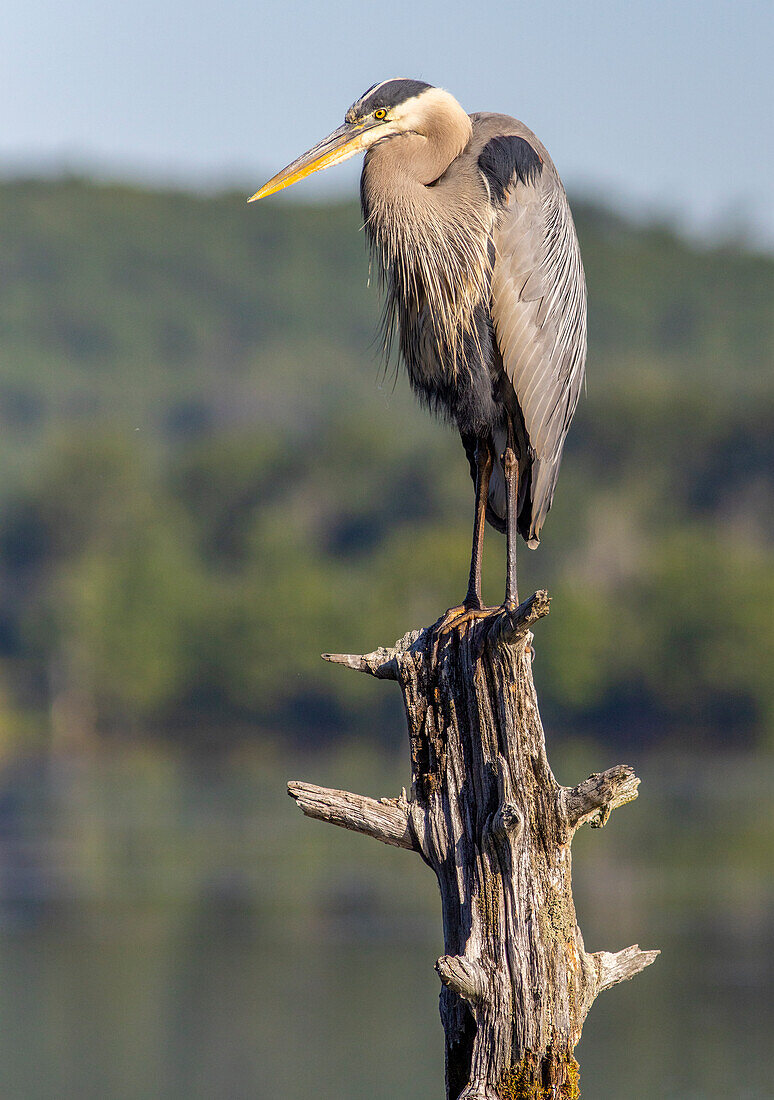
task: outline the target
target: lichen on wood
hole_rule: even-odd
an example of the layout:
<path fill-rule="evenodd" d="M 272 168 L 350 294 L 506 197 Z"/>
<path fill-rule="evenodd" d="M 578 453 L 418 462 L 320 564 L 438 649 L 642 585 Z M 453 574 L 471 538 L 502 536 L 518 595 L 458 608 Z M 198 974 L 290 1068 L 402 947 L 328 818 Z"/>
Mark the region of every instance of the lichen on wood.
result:
<path fill-rule="evenodd" d="M 511 613 L 498 611 L 437 637 L 433 628 L 408 633 L 393 646 L 364 655 L 326 655 L 326 659 L 399 684 L 404 699 L 412 767 L 411 796 L 380 800 L 295 782 L 288 789 L 305 813 L 417 852 L 436 873 L 441 894 L 445 951 L 435 965 L 442 983 L 440 1006 L 446 1041 L 446 1100 L 575 1100 L 580 1096 L 574 1051 L 587 1013 L 598 992 L 639 972 L 659 954 L 633 946 L 617 953 L 587 953 L 576 918 L 571 889 L 571 840 L 582 823 L 601 827 L 614 809 L 637 797 L 638 780 L 630 766 L 617 766 L 566 789 L 557 783 L 549 767 L 531 670 L 531 627 L 549 611 L 548 594 L 540 591 Z"/>

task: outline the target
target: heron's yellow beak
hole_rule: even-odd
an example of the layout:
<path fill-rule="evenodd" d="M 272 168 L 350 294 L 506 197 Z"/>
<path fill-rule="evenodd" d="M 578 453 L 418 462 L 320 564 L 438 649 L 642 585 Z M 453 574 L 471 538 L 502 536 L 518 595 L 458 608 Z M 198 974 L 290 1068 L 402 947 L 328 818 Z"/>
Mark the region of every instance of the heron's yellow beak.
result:
<path fill-rule="evenodd" d="M 271 195 L 320 170 L 342 162 L 367 149 L 380 135 L 372 131 L 385 129 L 375 124 L 345 123 L 290 164 L 266 183 L 262 188 L 249 198 L 248 203 Z"/>

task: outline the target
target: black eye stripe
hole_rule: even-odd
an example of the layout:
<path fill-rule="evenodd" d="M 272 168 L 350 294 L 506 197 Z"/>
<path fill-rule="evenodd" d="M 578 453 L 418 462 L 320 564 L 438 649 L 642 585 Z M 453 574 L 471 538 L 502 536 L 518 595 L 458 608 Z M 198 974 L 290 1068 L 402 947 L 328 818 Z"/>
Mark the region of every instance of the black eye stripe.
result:
<path fill-rule="evenodd" d="M 389 110 L 429 89 L 431 85 L 421 81 L 402 78 L 396 78 L 387 81 L 380 85 L 376 85 L 371 88 L 353 104 L 350 110 L 353 114 L 366 115 L 373 113 L 378 109 L 385 109 L 389 114 Z"/>

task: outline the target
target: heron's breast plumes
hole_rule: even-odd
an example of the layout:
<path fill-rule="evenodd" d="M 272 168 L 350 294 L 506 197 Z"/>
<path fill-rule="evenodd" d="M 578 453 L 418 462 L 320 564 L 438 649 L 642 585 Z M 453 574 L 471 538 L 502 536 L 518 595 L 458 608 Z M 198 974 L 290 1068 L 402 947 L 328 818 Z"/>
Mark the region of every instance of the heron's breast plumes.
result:
<path fill-rule="evenodd" d="M 492 266 L 491 248 L 492 216 L 487 207 L 462 195 L 451 205 L 443 203 L 443 188 L 439 185 L 428 187 L 397 177 L 389 181 L 369 179 L 369 163 L 364 168 L 361 190 L 365 227 L 384 293 L 384 331 L 387 350 L 396 332 L 409 371 L 436 368 L 454 376 L 460 370 L 467 343 L 479 340 L 475 311 L 489 300 Z"/>

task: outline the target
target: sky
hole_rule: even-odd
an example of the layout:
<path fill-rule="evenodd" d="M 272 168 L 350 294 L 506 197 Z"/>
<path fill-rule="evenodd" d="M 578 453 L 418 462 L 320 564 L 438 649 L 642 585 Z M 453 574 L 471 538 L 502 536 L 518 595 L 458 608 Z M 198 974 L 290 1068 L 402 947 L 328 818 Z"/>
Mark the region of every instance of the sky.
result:
<path fill-rule="evenodd" d="M 467 110 L 492 110 L 521 117 L 546 144 L 570 191 L 609 202 L 643 219 L 662 216 L 693 232 L 747 238 L 760 248 L 774 249 L 774 1 L 650 0 L 440 2 L 436 0 L 320 3 L 231 0 L 3 0 L 0 22 L 0 173 L 66 171 L 201 188 L 236 185 L 249 192 L 342 121 L 346 107 L 374 82 L 393 76 L 411 76 L 448 88 Z M 356 193 L 358 167 L 348 163 L 296 186 L 297 199 Z"/>

